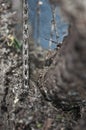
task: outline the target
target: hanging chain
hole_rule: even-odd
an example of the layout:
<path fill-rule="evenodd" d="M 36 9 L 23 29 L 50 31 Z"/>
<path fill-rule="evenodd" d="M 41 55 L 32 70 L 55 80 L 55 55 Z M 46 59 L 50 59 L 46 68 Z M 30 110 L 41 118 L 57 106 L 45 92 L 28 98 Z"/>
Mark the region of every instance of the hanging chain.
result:
<path fill-rule="evenodd" d="M 27 0 L 23 0 L 23 50 L 22 48 L 23 54 L 23 89 L 28 89 L 29 87 L 29 42 L 28 44 L 29 40 L 28 27 L 28 1 Z"/>
<path fill-rule="evenodd" d="M 51 5 L 52 14 L 51 27 L 50 37 L 49 44 L 49 49 L 51 49 L 51 46 L 53 42 L 54 31 L 55 33 L 57 42 L 58 44 L 58 34 L 56 20 L 56 7 L 53 5 Z"/>
<path fill-rule="evenodd" d="M 53 19 L 52 20 L 52 25 L 54 26 L 53 29 L 54 27 L 53 31 L 55 31 L 56 36 L 56 40 L 58 40 L 58 34 L 56 21 L 56 8 L 53 4 L 52 7 L 52 15 Z"/>

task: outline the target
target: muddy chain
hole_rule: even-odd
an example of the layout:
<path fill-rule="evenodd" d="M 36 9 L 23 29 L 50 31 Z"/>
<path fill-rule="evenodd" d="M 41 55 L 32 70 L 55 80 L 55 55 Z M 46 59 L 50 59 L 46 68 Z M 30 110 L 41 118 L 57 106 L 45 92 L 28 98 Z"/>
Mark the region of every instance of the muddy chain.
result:
<path fill-rule="evenodd" d="M 29 42 L 28 44 L 29 40 L 28 25 L 28 0 L 23 0 L 23 49 L 22 50 L 23 54 L 22 52 L 23 58 L 23 89 L 28 89 L 29 87 Z"/>

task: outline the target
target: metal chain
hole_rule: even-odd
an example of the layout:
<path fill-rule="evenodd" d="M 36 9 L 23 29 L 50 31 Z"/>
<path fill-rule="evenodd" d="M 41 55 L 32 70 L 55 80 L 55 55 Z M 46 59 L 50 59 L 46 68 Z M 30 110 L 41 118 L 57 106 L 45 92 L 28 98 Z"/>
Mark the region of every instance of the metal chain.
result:
<path fill-rule="evenodd" d="M 58 34 L 56 20 L 56 7 L 53 5 L 51 5 L 52 16 L 51 25 L 50 39 L 49 42 L 49 49 L 51 49 L 51 45 L 52 47 L 54 32 L 56 36 L 56 38 L 57 42 L 56 40 L 57 44 L 58 44 Z M 54 43 L 55 43 L 55 42 L 54 41 Z"/>
<path fill-rule="evenodd" d="M 28 1 L 27 0 L 23 0 L 23 50 L 22 48 L 23 56 L 23 89 L 28 89 L 29 87 L 29 40 L 28 25 Z"/>

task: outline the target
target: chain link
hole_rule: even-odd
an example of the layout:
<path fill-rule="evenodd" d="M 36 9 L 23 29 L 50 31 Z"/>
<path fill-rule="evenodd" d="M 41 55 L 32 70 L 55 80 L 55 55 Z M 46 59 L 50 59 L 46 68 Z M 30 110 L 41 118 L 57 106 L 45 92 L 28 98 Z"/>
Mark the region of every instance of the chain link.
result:
<path fill-rule="evenodd" d="M 28 27 L 28 1 L 27 0 L 23 0 L 23 50 L 22 48 L 23 54 L 23 89 L 28 89 L 29 87 L 29 42 L 28 44 L 29 40 Z"/>

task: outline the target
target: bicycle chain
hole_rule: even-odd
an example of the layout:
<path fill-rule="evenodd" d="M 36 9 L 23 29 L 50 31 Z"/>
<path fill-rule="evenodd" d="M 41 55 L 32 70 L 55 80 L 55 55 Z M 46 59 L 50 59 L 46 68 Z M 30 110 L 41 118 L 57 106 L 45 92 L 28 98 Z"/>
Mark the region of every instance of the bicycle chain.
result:
<path fill-rule="evenodd" d="M 23 0 L 23 46 L 22 51 L 23 55 L 22 53 L 23 57 L 23 89 L 28 89 L 29 87 L 29 39 L 28 24 L 28 1 L 27 0 Z"/>

